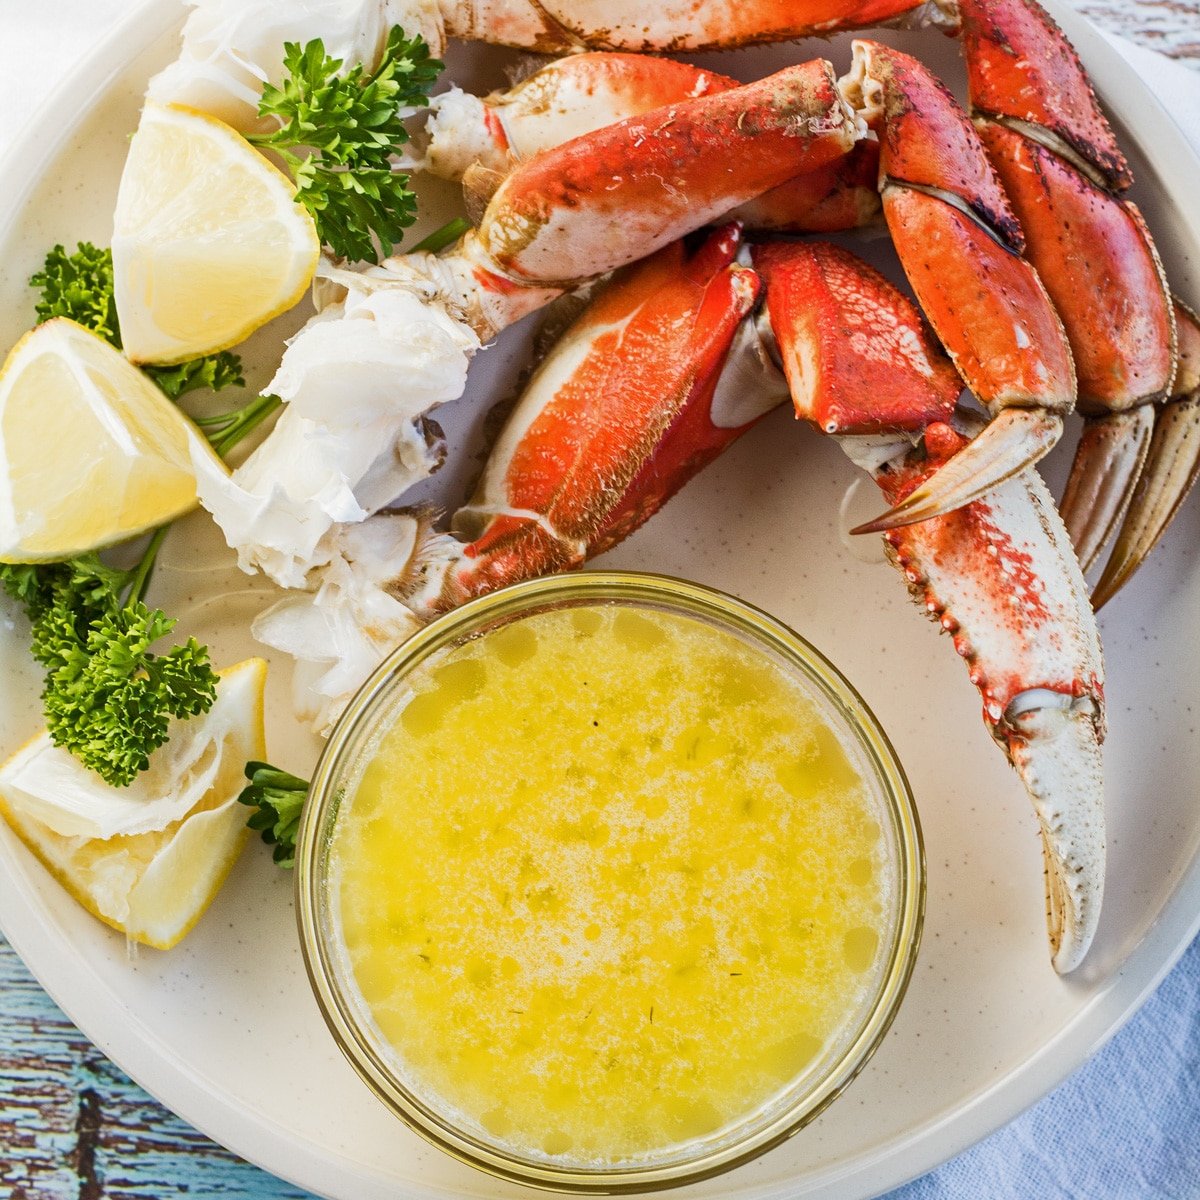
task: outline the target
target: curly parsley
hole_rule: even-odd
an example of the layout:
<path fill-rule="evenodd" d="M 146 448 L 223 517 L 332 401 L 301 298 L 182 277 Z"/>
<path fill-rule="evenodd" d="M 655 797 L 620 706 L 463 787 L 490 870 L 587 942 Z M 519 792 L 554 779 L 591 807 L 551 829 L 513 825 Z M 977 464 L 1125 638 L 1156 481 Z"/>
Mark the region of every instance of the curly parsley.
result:
<path fill-rule="evenodd" d="M 327 56 L 322 40 L 285 44 L 286 77 L 281 86 L 265 85 L 259 115 L 278 119 L 279 129 L 247 138 L 252 144 L 275 152 L 287 165 L 297 186 L 296 199 L 313 214 L 321 240 L 339 257 L 376 262 L 390 254 L 416 216 L 416 197 L 407 174 L 394 169 L 391 160 L 410 139 L 404 122 L 411 110 L 428 104 L 428 94 L 443 66 L 420 36 L 408 38 L 400 26 L 391 29 L 379 67 L 369 73 L 361 63 L 340 74 L 343 61 Z"/>
<path fill-rule="evenodd" d="M 281 867 L 290 868 L 294 865 L 296 836 L 302 811 L 310 785 L 307 781 L 263 762 L 249 762 L 244 771 L 250 783 L 237 797 L 241 803 L 257 809 L 246 822 L 250 828 L 260 832 L 264 842 L 275 847 L 272 859 Z"/>
<path fill-rule="evenodd" d="M 42 270 L 31 276 L 30 285 L 42 292 L 35 309 L 39 323 L 58 317 L 66 317 L 91 330 L 120 349 L 121 340 L 114 296 L 112 255 L 110 250 L 99 248 L 88 242 L 80 242 L 74 254 L 68 254 L 63 245 L 56 245 L 46 256 Z"/>
<path fill-rule="evenodd" d="M 0 565 L 0 585 L 24 607 L 32 625 L 32 655 L 46 670 L 42 699 L 50 737 L 112 786 L 126 786 L 149 765 L 150 754 L 167 741 L 170 717 L 185 718 L 207 711 L 215 701 L 217 677 L 210 664 L 206 648 L 191 639 L 161 655 L 150 648 L 173 629 L 175 621 L 144 603 L 142 596 L 161 537 L 156 537 L 140 563 L 128 571 L 113 569 L 91 554 L 64 563 Z"/>

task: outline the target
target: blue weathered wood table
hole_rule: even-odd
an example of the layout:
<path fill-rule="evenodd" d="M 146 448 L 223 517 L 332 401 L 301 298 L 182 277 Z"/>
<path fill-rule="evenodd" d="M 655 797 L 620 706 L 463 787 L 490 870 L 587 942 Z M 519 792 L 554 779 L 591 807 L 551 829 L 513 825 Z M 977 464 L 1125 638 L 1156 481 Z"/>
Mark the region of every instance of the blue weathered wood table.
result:
<path fill-rule="evenodd" d="M 215 1145 L 148 1097 L 81 1035 L 44 994 L 6 943 L 0 938 L 0 1195 L 16 1200 L 170 1200 L 181 1196 L 267 1200 L 303 1200 L 306 1194 L 262 1172 Z M 1078 7 L 1104 28 L 1200 67 L 1200 0 L 1076 0 Z M 88 34 L 131 7 L 125 0 L 58 0 L 52 19 L 6 0 L 0 6 L 0 41 L 11 54 L 20 50 L 22 36 L 54 36 L 48 57 L 65 73 L 87 47 Z M 0 79 L 0 114 L 13 113 L 23 99 L 12 82 Z M 1119 1056 L 1122 1040 L 1137 1035 L 1132 1027 L 1121 1033 L 1084 1072 L 1098 1071 L 1105 1056 Z M 0 149 L 14 130 L 0 126 Z M 1153 1018 L 1154 1000 L 1135 1022 Z M 1200 946 L 1193 946 L 1189 958 L 1200 956 Z"/>

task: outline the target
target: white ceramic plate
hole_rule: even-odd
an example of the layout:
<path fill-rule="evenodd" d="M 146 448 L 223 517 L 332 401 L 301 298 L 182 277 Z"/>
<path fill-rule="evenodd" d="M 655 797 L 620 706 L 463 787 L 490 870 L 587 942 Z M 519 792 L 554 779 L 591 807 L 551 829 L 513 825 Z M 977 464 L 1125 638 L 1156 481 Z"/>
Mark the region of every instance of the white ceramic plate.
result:
<path fill-rule="evenodd" d="M 756 1162 L 688 1194 L 729 1197 L 866 1196 L 896 1185 L 961 1150 L 1049 1091 L 1113 1033 L 1166 972 L 1200 925 L 1200 750 L 1191 698 L 1200 669 L 1200 640 L 1191 635 L 1200 577 L 1189 548 L 1200 544 L 1200 505 L 1189 505 L 1151 564 L 1103 615 L 1111 707 L 1107 759 L 1110 850 L 1107 896 L 1099 936 L 1083 971 L 1064 981 L 1049 966 L 1044 927 L 1039 839 L 1029 802 L 979 722 L 979 701 L 949 643 L 918 617 L 894 571 L 842 545 L 837 508 L 855 472 L 838 450 L 779 412 L 747 437 L 605 563 L 679 573 L 739 594 L 792 624 L 839 663 L 887 727 L 910 775 L 924 822 L 929 860 L 928 928 L 913 983 L 893 1031 L 860 1079 L 819 1122 Z M 226 1146 L 299 1185 L 338 1199 L 517 1196 L 523 1192 L 456 1164 L 396 1123 L 362 1087 L 327 1035 L 304 977 L 293 924 L 290 881 L 255 844 L 206 917 L 178 950 L 128 957 L 124 941 L 81 912 L 4 829 L 0 834 L 0 925 L 57 1002 L 106 1053 L 166 1104 Z M 55 241 L 108 240 L 116 183 L 145 82 L 172 54 L 179 7 L 159 0 L 120 27 L 55 97 L 3 165 L 7 193 L 0 206 L 0 345 L 9 346 L 32 321 L 32 299 L 23 282 Z M 1200 163 L 1141 82 L 1081 19 L 1054 3 L 1117 121 L 1173 283 L 1183 297 L 1200 303 Z M 195 516 L 169 540 L 154 597 L 228 664 L 254 651 L 244 626 L 267 599 L 263 586 L 236 573 L 210 524 Z M 0 621 L 0 749 L 10 750 L 40 722 L 21 619 Z M 527 359 L 528 331 L 518 328 L 477 360 L 467 398 L 440 415 L 462 444 Z M 279 661 L 272 671 L 269 738 L 272 758 L 305 771 L 316 750 L 288 717 L 288 665 Z M 848 63 L 846 40 L 722 56 L 720 68 L 747 77 L 817 53 Z M 961 91 L 956 45 L 940 34 L 882 36 L 923 57 Z M 504 53 L 461 49 L 453 54 L 451 77 L 472 85 L 499 83 Z M 265 381 L 294 316 L 256 335 L 249 353 L 255 385 Z M 431 188 L 426 205 L 431 223 L 445 218 L 453 191 Z M 876 239 L 867 252 L 895 274 L 886 244 Z M 451 471 L 437 484 L 451 500 L 461 472 Z M 1062 451 L 1049 471 L 1061 479 Z"/>

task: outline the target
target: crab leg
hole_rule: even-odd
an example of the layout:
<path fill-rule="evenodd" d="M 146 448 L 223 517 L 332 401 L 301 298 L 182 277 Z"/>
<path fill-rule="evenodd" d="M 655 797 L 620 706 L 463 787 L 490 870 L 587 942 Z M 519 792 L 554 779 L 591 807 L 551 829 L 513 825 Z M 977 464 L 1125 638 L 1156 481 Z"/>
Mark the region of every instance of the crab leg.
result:
<path fill-rule="evenodd" d="M 925 313 L 970 389 L 995 419 L 963 453 L 911 491 L 884 516 L 855 532 L 880 531 L 945 513 L 963 505 L 1039 460 L 1061 436 L 1063 415 L 1071 410 L 1076 395 L 1072 357 L 1059 319 L 1033 267 L 1022 256 L 1024 238 L 974 129 L 943 85 L 917 60 L 876 42 L 857 41 L 851 73 L 841 81 L 847 100 L 881 132 L 880 184 L 885 215 L 899 259 Z"/>
<path fill-rule="evenodd" d="M 1025 472 L 957 511 L 885 534 L 890 557 L 905 576 L 915 599 L 953 640 L 984 700 L 983 719 L 1020 776 L 1033 802 L 1041 827 L 1046 871 L 1049 931 L 1054 967 L 1064 973 L 1078 966 L 1092 941 L 1102 900 L 1105 845 L 1100 744 L 1103 739 L 1103 671 L 1098 633 L 1081 572 L 1051 498 L 1037 473 Z M 766 286 L 770 327 L 800 416 L 835 436 L 850 457 L 869 469 L 890 501 L 903 497 L 970 446 L 963 421 L 949 418 L 957 385 L 914 309 L 887 281 L 847 252 L 826 244 L 758 247 L 753 258 Z M 872 397 L 887 395 L 889 411 L 872 415 Z M 883 428 L 902 436 L 889 448 L 875 434 Z M 921 439 L 920 453 L 902 435 Z"/>
<path fill-rule="evenodd" d="M 1175 315 L 1178 333 L 1179 364 L 1171 398 L 1157 413 L 1147 466 L 1139 480 L 1132 502 L 1109 559 L 1092 596 L 1097 611 L 1120 590 L 1157 543 L 1182 504 L 1200 472 L 1200 317 L 1176 300 Z"/>
<path fill-rule="evenodd" d="M 252 631 L 259 640 L 296 658 L 296 710 L 312 718 L 318 731 L 326 733 L 369 671 L 426 619 L 472 596 L 539 574 L 575 567 L 632 533 L 698 471 L 788 395 L 775 367 L 751 356 L 747 374 L 719 378 L 731 347 L 755 338 L 753 326 L 744 319 L 759 297 L 758 276 L 735 262 L 741 231 L 734 223 L 710 234 L 693 253 L 678 241 L 610 279 L 541 365 L 507 421 L 472 501 L 453 516 L 454 535 L 433 533 L 427 512 L 387 511 L 333 531 L 336 554 L 313 574 L 314 591 L 290 593 L 257 618 Z"/>
<path fill-rule="evenodd" d="M 533 157 L 503 181 L 491 199 L 477 234 L 479 244 L 501 274 L 524 286 L 559 286 L 580 281 L 582 262 L 588 276 L 599 275 L 653 251 L 794 176 L 841 160 L 858 138 L 857 121 L 840 97 L 830 64 L 815 59 L 745 86 L 673 104 L 606 126 Z"/>
<path fill-rule="evenodd" d="M 285 587 L 309 587 L 311 574 L 337 555 L 326 536 L 339 524 L 362 522 L 437 465 L 418 426 L 430 409 L 463 394 L 468 361 L 481 342 L 571 287 L 639 259 L 808 167 L 840 160 L 858 136 L 857 123 L 841 99 L 830 66 L 819 61 L 796 66 L 754 84 L 673 104 L 581 136 L 527 161 L 505 180 L 488 205 L 479 227 L 442 255 L 407 255 L 364 273 L 326 267 L 323 273 L 335 300 L 292 340 L 269 390 L 288 402 L 273 432 L 231 478 L 198 460 L 198 492 L 247 571 L 260 570 Z"/>
<path fill-rule="evenodd" d="M 1149 449 L 1154 405 L 1168 396 L 1175 367 L 1175 335 L 1166 278 L 1140 212 L 1123 195 L 1133 180 L 1077 55 L 1056 25 L 1034 0 L 957 0 L 973 117 L 1028 240 L 1027 254 L 1045 284 L 1066 329 L 1078 373 L 1079 406 L 1087 421 L 1061 509 L 1085 571 L 1095 560 L 1125 510 Z M 1176 492 L 1154 499 L 1155 507 L 1173 509 Z M 1159 473 L 1159 486 L 1182 484 Z"/>
<path fill-rule="evenodd" d="M 756 273 L 733 262 L 740 245 L 740 227 L 733 223 L 711 234 L 693 255 L 678 241 L 616 276 L 569 329 L 533 377 L 494 448 L 473 500 L 453 516 L 452 529 L 458 540 L 446 539 L 424 551 L 422 575 L 401 594 L 413 610 L 427 616 L 509 583 L 577 566 L 620 541 L 656 512 L 686 481 L 786 397 L 717 389 L 717 382 L 738 329 L 759 298 Z"/>
<path fill-rule="evenodd" d="M 481 98 L 455 88 L 432 99 L 426 133 L 428 144 L 424 164 L 434 175 L 467 183 L 469 205 L 481 199 L 486 203 L 504 177 L 519 163 L 566 141 L 658 107 L 735 88 L 737 80 L 673 60 L 628 53 L 589 52 L 555 60 L 512 88 Z M 850 228 L 872 221 L 881 209 L 877 189 L 878 143 L 863 138 L 844 157 L 800 175 L 739 206 L 727 216 L 757 231 L 824 232 Z"/>
<path fill-rule="evenodd" d="M 936 0 L 720 0 L 702 5 L 694 0 L 665 0 L 651 7 L 637 0 L 439 0 L 447 35 L 529 48 L 546 54 L 583 49 L 650 51 L 677 53 L 833 34 L 838 30 L 890 23 L 903 19 L 906 24 L 946 23 L 947 3 Z"/>

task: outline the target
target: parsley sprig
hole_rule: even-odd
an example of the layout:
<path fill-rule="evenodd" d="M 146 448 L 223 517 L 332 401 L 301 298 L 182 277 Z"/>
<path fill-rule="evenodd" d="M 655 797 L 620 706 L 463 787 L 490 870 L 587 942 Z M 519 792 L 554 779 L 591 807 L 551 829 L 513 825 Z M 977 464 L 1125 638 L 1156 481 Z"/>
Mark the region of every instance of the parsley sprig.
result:
<path fill-rule="evenodd" d="M 0 565 L 0 585 L 23 605 L 32 625 L 32 655 L 46 670 L 42 699 L 50 738 L 115 787 L 128 786 L 149 764 L 150 755 L 168 739 L 169 718 L 188 718 L 208 710 L 216 699 L 216 677 L 205 648 L 192 639 L 160 655 L 150 648 L 173 629 L 176 621 L 145 604 L 143 598 L 162 530 L 138 564 L 126 571 L 110 567 L 93 554 L 58 564 Z"/>
<path fill-rule="evenodd" d="M 58 317 L 66 317 L 91 330 L 118 348 L 122 345 L 114 294 L 112 251 L 81 241 L 75 252 L 69 255 L 62 244 L 56 245 L 46 256 L 42 270 L 31 276 L 30 284 L 41 292 L 34 309 L 39 323 Z"/>
<path fill-rule="evenodd" d="M 369 72 L 361 62 L 342 74 L 343 61 L 327 56 L 322 40 L 285 44 L 285 78 L 280 86 L 265 85 L 259 115 L 278 119 L 279 129 L 247 138 L 256 146 L 276 152 L 291 172 L 297 188 L 296 199 L 312 212 L 322 242 L 341 258 L 376 262 L 390 254 L 416 216 L 416 196 L 409 186 L 409 175 L 394 169 L 391 160 L 410 139 L 404 122 L 412 109 L 427 105 L 429 91 L 443 67 L 420 36 L 408 37 L 400 25 L 391 29 L 379 67 Z"/>
<path fill-rule="evenodd" d="M 296 836 L 302 811 L 310 785 L 307 781 L 263 762 L 249 762 L 244 770 L 250 784 L 237 797 L 241 803 L 256 809 L 247 822 L 251 829 L 259 831 L 264 842 L 274 846 L 273 859 L 281 867 L 290 868 L 294 865 Z"/>

